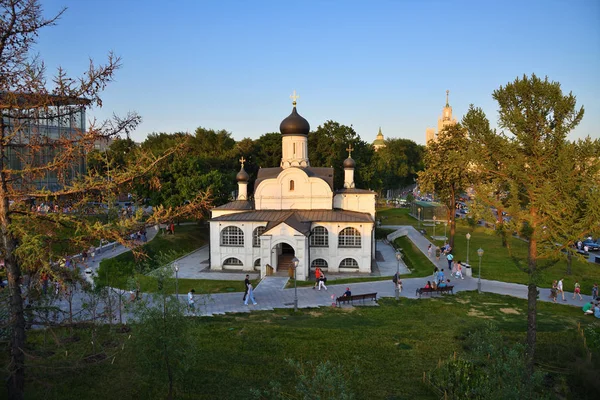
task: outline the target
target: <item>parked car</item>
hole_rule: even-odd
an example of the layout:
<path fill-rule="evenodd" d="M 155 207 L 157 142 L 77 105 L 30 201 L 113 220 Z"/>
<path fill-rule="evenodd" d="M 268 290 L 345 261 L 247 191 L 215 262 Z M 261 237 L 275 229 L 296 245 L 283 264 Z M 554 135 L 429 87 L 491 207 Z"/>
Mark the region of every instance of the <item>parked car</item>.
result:
<path fill-rule="evenodd" d="M 600 250 L 600 243 L 594 241 L 589 239 L 585 239 L 587 240 L 582 241 L 582 247 L 588 246 L 588 251 L 596 251 Z"/>

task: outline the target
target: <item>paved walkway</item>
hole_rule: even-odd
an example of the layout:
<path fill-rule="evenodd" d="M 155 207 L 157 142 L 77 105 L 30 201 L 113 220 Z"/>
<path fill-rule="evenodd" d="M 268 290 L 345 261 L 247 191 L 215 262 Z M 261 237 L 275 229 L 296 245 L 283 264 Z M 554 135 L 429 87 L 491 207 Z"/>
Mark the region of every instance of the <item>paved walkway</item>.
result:
<path fill-rule="evenodd" d="M 258 304 L 247 306 L 243 304 L 243 293 L 225 293 L 210 295 L 197 295 L 197 307 L 199 315 L 208 316 L 237 312 L 247 312 L 253 310 L 271 310 L 275 308 L 293 308 L 296 292 L 299 308 L 312 308 L 330 306 L 335 303 L 335 298 L 342 295 L 348 285 L 355 294 L 377 292 L 379 297 L 395 297 L 394 283 L 390 280 L 337 285 L 333 281 L 329 281 L 328 290 L 317 290 L 310 287 L 290 288 L 284 289 L 288 278 L 274 276 L 264 278 L 255 289 L 255 298 Z M 177 260 L 180 269 L 179 278 L 244 280 L 245 272 L 211 272 L 207 270 L 208 248 L 204 247 Z M 481 280 L 483 292 L 489 292 L 527 299 L 527 289 L 525 285 L 487 280 Z M 380 276 L 392 276 L 398 266 L 394 251 L 390 246 L 378 241 L 377 248 L 385 260 L 378 263 Z M 405 235 L 426 255 L 430 241 L 411 226 L 386 226 L 386 228 L 398 229 Z M 431 277 L 403 279 L 403 290 L 400 296 L 408 298 L 416 298 L 416 290 L 424 285 Z M 455 292 L 477 289 L 477 279 L 467 277 L 463 280 L 452 279 Z M 129 250 L 118 245 L 115 250 L 105 251 L 96 256 L 96 260 L 88 264 L 95 270 L 100 260 L 112 257 Z M 590 300 L 590 296 L 583 296 L 584 300 L 572 300 L 573 293 L 565 293 L 565 301 L 560 303 L 575 306 L 581 306 Z M 447 261 L 443 259 L 437 260 L 433 257 L 432 272 L 434 264 L 443 269 L 449 277 Z M 78 294 L 74 301 L 74 308 L 79 309 L 85 300 L 85 294 Z M 549 301 L 550 289 L 540 289 L 539 301 Z M 68 304 L 64 299 L 57 303 L 63 310 L 68 309 Z M 149 230 L 149 241 L 156 235 L 156 230 Z M 186 301 L 183 293 L 180 297 L 182 302 Z M 406 268 L 402 262 L 401 267 Z"/>

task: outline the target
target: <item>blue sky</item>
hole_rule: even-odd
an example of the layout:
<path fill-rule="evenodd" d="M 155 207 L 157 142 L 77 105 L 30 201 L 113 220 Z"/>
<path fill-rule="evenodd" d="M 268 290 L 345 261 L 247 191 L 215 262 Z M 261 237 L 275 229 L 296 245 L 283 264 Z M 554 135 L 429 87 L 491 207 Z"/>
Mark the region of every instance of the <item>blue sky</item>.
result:
<path fill-rule="evenodd" d="M 600 137 L 600 2 L 596 0 L 558 1 L 271 1 L 41 0 L 47 17 L 66 5 L 68 9 L 56 26 L 42 30 L 36 49 L 52 73 L 59 64 L 76 77 L 86 69 L 90 58 L 102 63 L 111 49 L 124 60 L 115 80 L 104 93 L 104 107 L 92 113 L 100 118 L 135 110 L 143 117 L 143 122 L 131 137 L 140 142 L 151 132 L 193 131 L 197 126 L 230 131 L 236 140 L 278 131 L 280 121 L 291 112 L 291 91 L 299 92 L 298 109 L 314 128 L 330 119 L 354 127 L 364 141 L 373 141 L 380 126 L 386 137 L 407 138 L 424 145 L 426 127 L 435 127 L 448 89 L 455 116 L 459 121 L 471 102 L 483 108 L 494 126 L 497 119 L 497 106 L 491 97 L 492 91 L 524 74 L 534 73 L 561 82 L 564 91 L 572 91 L 586 111 L 583 121 L 570 138 Z"/>

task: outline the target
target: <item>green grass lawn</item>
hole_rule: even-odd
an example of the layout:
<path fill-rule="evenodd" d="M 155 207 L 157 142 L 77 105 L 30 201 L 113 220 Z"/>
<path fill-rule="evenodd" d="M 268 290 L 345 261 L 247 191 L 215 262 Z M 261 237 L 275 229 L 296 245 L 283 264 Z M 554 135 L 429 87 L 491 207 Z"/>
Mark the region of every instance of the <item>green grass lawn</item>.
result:
<path fill-rule="evenodd" d="M 466 234 L 471 233 L 468 259 L 473 268 L 473 274 L 477 274 L 479 258 L 476 251 L 481 247 L 484 251 L 481 264 L 481 276 L 486 279 L 526 284 L 528 280 L 528 275 L 516 266 L 506 248 L 502 247 L 501 237 L 492 229 L 479 226 L 471 228 L 464 219 L 457 220 L 453 253 L 456 260 L 467 261 L 467 245 Z M 539 277 L 538 286 L 543 287 L 551 287 L 552 281 L 564 278 L 565 290 L 572 292 L 576 279 L 581 285 L 582 293 L 590 294 L 594 283 L 600 283 L 600 266 L 573 257 L 572 275 L 566 275 L 566 258 L 542 270 Z M 385 209 L 378 212 L 378 216 L 385 216 L 383 224 L 411 225 L 419 229 L 418 221 L 408 215 L 408 209 L 398 208 L 400 209 Z M 510 244 L 513 255 L 521 259 L 526 259 L 527 249 L 527 242 L 517 238 L 511 238 Z M 421 275 L 421 263 L 418 263 L 414 276 L 425 276 L 431 272 L 432 266 L 423 269 L 426 275 Z M 433 234 L 433 227 L 427 227 L 421 226 L 420 229 L 425 229 L 429 238 Z M 444 229 L 443 225 L 437 225 L 436 230 L 436 235 L 443 235 Z M 548 260 L 540 260 L 538 265 L 547 264 Z M 432 241 L 439 246 L 443 245 L 443 241 Z M 409 247 L 405 243 L 399 247 Z M 427 257 L 422 258 L 422 260 L 427 261 Z M 450 234 L 448 228 L 447 237 Z"/>
<path fill-rule="evenodd" d="M 101 262 L 98 274 L 98 280 L 100 284 L 107 284 L 114 287 L 125 288 L 127 284 L 127 280 L 135 275 L 141 277 L 142 288 L 151 288 L 154 279 L 142 276 L 141 271 L 143 267 L 150 271 L 155 268 L 168 263 L 205 245 L 209 239 L 209 233 L 206 227 L 199 225 L 184 225 L 175 227 L 175 235 L 159 234 L 152 240 L 143 246 L 144 256 L 137 260 L 132 252 L 127 252 Z"/>
<path fill-rule="evenodd" d="M 456 352 L 462 353 L 465 335 L 491 321 L 498 325 L 507 343 L 524 340 L 526 328 L 526 300 L 486 293 L 462 292 L 456 295 L 422 300 L 403 299 L 397 303 L 391 299 L 381 299 L 379 307 L 301 309 L 296 315 L 289 309 L 193 319 L 190 350 L 198 362 L 185 373 L 192 378 L 184 388 L 179 384 L 176 399 L 248 399 L 250 388 L 266 389 L 271 381 L 279 381 L 289 393 L 296 379 L 285 359 L 317 362 L 327 360 L 350 367 L 357 367 L 359 372 L 348 377 L 350 387 L 358 399 L 440 399 L 439 395 L 422 382 L 423 373 L 433 370 L 440 360 L 445 360 Z M 45 335 L 40 331 L 30 331 L 27 362 L 27 399 L 42 399 L 165 398 L 166 386 L 164 378 L 145 383 L 140 376 L 136 357 L 131 344 L 137 339 L 135 324 L 129 333 L 109 336 L 104 326 L 96 350 L 112 356 L 99 364 L 86 365 L 82 360 L 94 350 L 88 330 L 77 330 L 72 335 L 66 330 L 56 330 L 56 336 Z M 592 376 L 600 376 L 596 353 L 590 366 L 584 361 L 583 340 L 577 331 L 577 325 L 599 324 L 595 318 L 583 316 L 579 308 L 539 302 L 537 364 L 547 371 L 553 371 L 565 380 L 561 398 L 583 399 L 587 390 L 597 382 L 594 378 L 583 382 L 579 371 L 585 368 Z M 65 340 L 77 336 L 77 341 Z"/>

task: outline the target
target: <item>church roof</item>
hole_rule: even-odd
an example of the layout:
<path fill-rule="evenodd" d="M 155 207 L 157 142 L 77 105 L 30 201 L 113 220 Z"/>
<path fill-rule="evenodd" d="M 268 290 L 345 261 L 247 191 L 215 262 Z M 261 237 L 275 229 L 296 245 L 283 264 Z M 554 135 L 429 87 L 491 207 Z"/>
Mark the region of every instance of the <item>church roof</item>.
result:
<path fill-rule="evenodd" d="M 385 145 L 384 138 L 383 133 L 382 135 L 381 127 L 379 127 L 379 130 L 377 136 L 375 141 L 374 139 L 373 145 L 381 145 L 381 146 Z"/>
<path fill-rule="evenodd" d="M 254 203 L 253 201 L 245 200 L 236 200 L 234 201 L 233 201 L 217 207 L 215 207 L 215 209 L 224 210 L 253 210 L 254 208 Z"/>
<path fill-rule="evenodd" d="M 294 106 L 291 114 L 282 121 L 280 125 L 280 131 L 282 135 L 307 136 L 310 131 L 310 126 L 307 120 L 300 115 L 297 111 L 295 101 Z"/>
<path fill-rule="evenodd" d="M 280 219 L 272 221 L 269 221 L 266 227 L 266 232 L 282 223 L 284 223 L 306 236 L 310 233 L 311 221 L 307 221 L 303 220 L 294 212 L 288 212 L 287 215 Z"/>
<path fill-rule="evenodd" d="M 330 187 L 333 191 L 333 168 L 323 167 L 305 167 L 301 169 L 310 177 L 317 177 L 323 179 Z M 275 179 L 284 168 L 278 167 L 274 167 L 272 168 L 260 168 L 258 172 L 257 178 L 253 187 L 257 188 L 262 180 L 269 179 Z"/>
<path fill-rule="evenodd" d="M 310 225 L 314 222 L 349 222 L 372 223 L 373 219 L 369 213 L 363 213 L 351 211 L 339 210 L 257 210 L 253 211 L 224 215 L 211 219 L 211 221 L 223 221 L 240 222 L 249 221 L 257 222 L 268 221 L 267 230 L 272 228 L 284 222 L 298 231 L 306 235 L 310 232 Z"/>
<path fill-rule="evenodd" d="M 337 194 L 378 194 L 374 191 L 365 189 L 349 188 L 343 188 L 345 189 L 340 189 L 334 192 Z"/>

